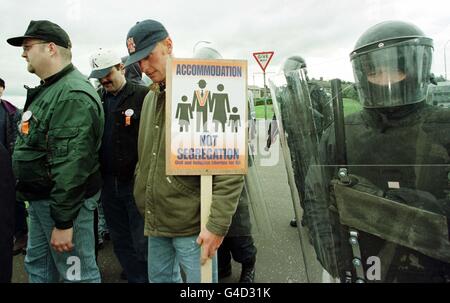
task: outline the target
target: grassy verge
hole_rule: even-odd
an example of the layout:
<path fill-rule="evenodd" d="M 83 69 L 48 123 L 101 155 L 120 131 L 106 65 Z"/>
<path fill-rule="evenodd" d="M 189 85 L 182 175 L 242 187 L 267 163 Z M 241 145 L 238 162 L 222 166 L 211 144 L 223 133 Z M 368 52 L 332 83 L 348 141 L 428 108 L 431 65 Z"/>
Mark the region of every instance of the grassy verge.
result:
<path fill-rule="evenodd" d="M 357 101 L 353 99 L 344 98 L 343 100 L 344 102 L 344 112 L 345 116 L 349 115 L 360 110 L 361 110 L 362 107 L 360 103 Z"/>
<path fill-rule="evenodd" d="M 259 119 L 264 119 L 265 117 L 265 112 L 264 105 L 260 105 L 255 107 L 256 114 L 256 118 Z M 272 105 L 268 105 L 267 108 L 267 119 L 270 120 L 272 119 L 273 113 L 273 107 Z"/>
<path fill-rule="evenodd" d="M 352 99 L 344 98 L 344 111 L 345 115 L 348 115 L 358 111 L 361 109 L 361 104 L 357 101 Z M 256 113 L 256 118 L 259 119 L 264 119 L 265 115 L 264 109 L 264 105 L 260 105 L 255 107 Z M 273 109 L 272 105 L 268 105 L 267 108 L 267 119 L 271 121 L 273 114 Z"/>

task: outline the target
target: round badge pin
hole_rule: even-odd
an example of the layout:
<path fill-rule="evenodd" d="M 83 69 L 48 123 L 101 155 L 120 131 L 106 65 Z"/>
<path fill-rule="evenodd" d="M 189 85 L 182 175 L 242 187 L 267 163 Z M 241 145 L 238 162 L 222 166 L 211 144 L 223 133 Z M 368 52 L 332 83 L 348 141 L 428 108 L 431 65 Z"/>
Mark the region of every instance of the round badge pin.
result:
<path fill-rule="evenodd" d="M 27 111 L 23 113 L 22 117 L 22 121 L 25 122 L 29 121 L 31 119 L 32 115 L 33 115 L 31 111 Z"/>
<path fill-rule="evenodd" d="M 125 116 L 129 117 L 133 116 L 134 112 L 134 110 L 132 109 L 127 109 L 125 112 Z"/>

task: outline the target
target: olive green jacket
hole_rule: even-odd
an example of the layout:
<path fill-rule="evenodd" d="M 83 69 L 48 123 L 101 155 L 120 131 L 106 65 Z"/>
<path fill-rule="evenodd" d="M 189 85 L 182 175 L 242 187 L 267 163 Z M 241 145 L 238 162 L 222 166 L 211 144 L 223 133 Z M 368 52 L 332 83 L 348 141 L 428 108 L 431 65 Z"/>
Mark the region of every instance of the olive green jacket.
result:
<path fill-rule="evenodd" d="M 104 116 L 101 102 L 95 90 L 85 77 L 70 64 L 63 70 L 49 78 L 39 86 L 28 90 L 24 113 L 31 111 L 32 115 L 28 122 L 28 134 L 23 125 L 23 120 L 19 128 L 18 136 L 13 155 L 13 168 L 17 183 L 17 199 L 22 200 L 34 201 L 41 200 L 51 200 L 51 215 L 57 228 L 66 229 L 71 227 L 85 199 L 95 194 L 101 187 L 101 179 L 99 171 L 98 151 L 100 147 L 104 124 Z"/>
<path fill-rule="evenodd" d="M 151 90 L 145 98 L 141 114 L 141 120 L 138 139 L 138 160 L 135 177 L 134 196 L 139 210 L 145 217 L 144 235 L 149 236 L 175 237 L 180 236 L 191 236 L 200 233 L 200 176 L 166 176 L 165 141 L 165 93 Z M 212 202 L 210 214 L 206 227 L 209 231 L 217 235 L 223 236 L 227 233 L 232 217 L 235 212 L 244 181 L 243 176 L 213 176 Z"/>

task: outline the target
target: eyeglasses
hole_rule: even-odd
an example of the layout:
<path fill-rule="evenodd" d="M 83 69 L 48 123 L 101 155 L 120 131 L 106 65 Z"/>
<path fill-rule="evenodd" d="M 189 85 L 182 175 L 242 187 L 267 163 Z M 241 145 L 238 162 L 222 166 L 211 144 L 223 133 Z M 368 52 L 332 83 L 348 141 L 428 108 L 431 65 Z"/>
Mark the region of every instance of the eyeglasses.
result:
<path fill-rule="evenodd" d="M 24 52 L 25 52 L 29 51 L 32 47 L 33 46 L 37 44 L 45 44 L 49 42 L 37 42 L 35 43 L 30 44 L 26 45 L 23 45 L 22 48 Z"/>

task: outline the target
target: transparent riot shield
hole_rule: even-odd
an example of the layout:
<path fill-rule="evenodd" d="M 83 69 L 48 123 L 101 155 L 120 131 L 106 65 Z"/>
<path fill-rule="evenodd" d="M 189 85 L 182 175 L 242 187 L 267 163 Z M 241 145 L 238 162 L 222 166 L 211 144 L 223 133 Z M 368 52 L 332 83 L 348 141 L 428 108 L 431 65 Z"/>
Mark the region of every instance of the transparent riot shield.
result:
<path fill-rule="evenodd" d="M 263 195 L 262 185 L 260 181 L 261 178 L 256 161 L 258 150 L 258 131 L 262 128 L 257 126 L 256 113 L 253 96 L 253 94 L 249 91 L 249 117 L 248 121 L 249 125 L 248 128 L 249 136 L 248 134 L 249 142 L 249 160 L 248 173 L 245 179 L 245 185 L 244 189 L 248 197 L 249 201 L 254 201 L 250 203 L 251 208 L 252 220 L 254 223 L 255 229 L 254 227 L 255 232 L 268 236 L 273 236 L 273 230 L 271 222 L 269 218 L 269 214 L 267 202 Z"/>
<path fill-rule="evenodd" d="M 441 195 L 441 199 L 436 198 L 437 192 L 421 190 L 417 185 L 424 189 L 425 183 L 419 181 L 415 187 L 411 187 L 405 182 L 401 182 L 402 186 L 382 186 L 378 179 L 376 184 L 372 183 L 372 177 L 382 171 L 386 172 L 378 177 L 386 180 L 393 179 L 388 173 L 393 171 L 414 172 L 425 171 L 436 175 L 449 168 L 443 165 L 435 166 L 401 165 L 403 166 L 381 164 L 371 166 L 367 163 L 363 165 L 348 165 L 348 171 L 358 173 L 358 175 L 344 174 L 332 180 L 332 204 L 336 206 L 339 217 L 342 243 L 347 243 L 351 253 L 347 255 L 347 260 L 352 259 L 347 264 L 347 269 L 350 273 L 351 281 L 360 282 L 396 282 L 409 283 L 450 282 L 450 247 L 448 218 L 450 213 L 448 196 Z"/>
<path fill-rule="evenodd" d="M 326 177 L 330 179 L 328 198 L 333 245 L 336 261 L 336 274 L 342 281 L 357 282 L 403 282 L 409 283 L 450 282 L 450 242 L 449 235 L 450 195 L 450 152 L 448 148 L 450 135 L 450 112 L 433 109 L 422 104 L 392 109 L 385 111 L 364 109 L 344 117 L 339 80 L 332 80 L 334 108 L 334 124 L 323 136 L 319 151 Z M 308 173 L 307 184 L 311 183 L 314 177 Z M 310 206 L 308 192 L 305 204 Z M 437 127 L 436 118 L 442 119 Z"/>
<path fill-rule="evenodd" d="M 244 179 L 244 187 L 240 197 L 238 205 L 227 235 L 227 237 L 245 237 L 250 236 L 271 237 L 273 230 L 271 222 L 269 218 L 269 213 L 266 200 L 264 197 L 261 183 L 261 179 L 255 159 L 257 156 L 257 133 L 258 129 L 256 121 L 255 107 L 252 93 L 249 91 L 248 96 L 249 113 L 248 120 L 248 151 L 249 155 L 248 160 L 248 172 Z"/>
<path fill-rule="evenodd" d="M 240 220 L 245 222 L 249 220 L 245 217 L 249 217 L 251 225 L 251 234 L 260 236 L 261 237 L 269 237 L 273 236 L 273 229 L 266 200 L 263 194 L 263 187 L 261 183 L 261 178 L 255 158 L 255 155 L 250 154 L 249 157 L 248 172 L 244 179 L 244 187 L 240 199 L 236 213 L 236 215 L 233 219 L 233 223 L 231 227 L 240 225 L 236 222 Z M 247 236 L 250 229 L 243 227 L 240 231 L 236 230 L 229 233 L 232 236 Z M 249 145 L 249 152 L 251 147 Z"/>
<path fill-rule="evenodd" d="M 312 104 L 306 76 L 302 70 L 296 70 L 285 74 L 272 77 L 269 81 L 280 141 L 284 161 L 300 238 L 304 268 L 308 282 L 315 282 L 332 281 L 333 278 L 337 278 L 336 270 L 337 266 L 332 232 L 328 199 L 329 194 L 328 189 L 329 179 L 319 156 L 319 139 L 321 135 L 321 128 L 317 123 L 317 115 L 319 114 Z"/>

